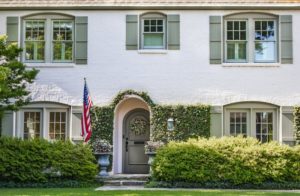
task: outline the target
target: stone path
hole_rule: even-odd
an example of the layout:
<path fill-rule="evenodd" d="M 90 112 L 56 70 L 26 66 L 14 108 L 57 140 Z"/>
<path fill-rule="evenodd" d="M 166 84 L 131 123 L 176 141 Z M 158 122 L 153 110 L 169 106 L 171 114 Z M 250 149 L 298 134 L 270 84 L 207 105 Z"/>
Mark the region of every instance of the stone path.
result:
<path fill-rule="evenodd" d="M 281 192 L 300 193 L 300 190 L 265 190 L 249 189 L 245 190 L 241 189 L 201 189 L 183 188 L 146 188 L 143 186 L 104 186 L 94 189 L 97 191 L 102 191 L 121 190 L 147 190 L 156 191 L 154 190 L 161 191 L 159 190 L 168 191 L 197 191 L 201 190 L 212 191 L 222 190 L 231 191 L 244 191 L 259 192 L 263 191 L 264 192 Z"/>

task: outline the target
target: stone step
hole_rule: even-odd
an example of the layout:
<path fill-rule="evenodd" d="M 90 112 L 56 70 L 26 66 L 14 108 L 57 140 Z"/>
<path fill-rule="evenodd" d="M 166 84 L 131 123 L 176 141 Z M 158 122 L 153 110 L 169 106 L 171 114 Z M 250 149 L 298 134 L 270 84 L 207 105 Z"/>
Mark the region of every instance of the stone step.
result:
<path fill-rule="evenodd" d="M 136 180 L 105 180 L 104 182 L 104 186 L 141 186 L 146 185 L 144 184 L 148 181 Z"/>
<path fill-rule="evenodd" d="M 103 177 L 97 176 L 97 180 L 100 181 L 105 182 L 103 181 L 116 180 L 126 180 L 143 181 L 148 181 L 150 177 L 150 175 L 148 174 L 116 174 L 114 175 L 105 176 Z"/>

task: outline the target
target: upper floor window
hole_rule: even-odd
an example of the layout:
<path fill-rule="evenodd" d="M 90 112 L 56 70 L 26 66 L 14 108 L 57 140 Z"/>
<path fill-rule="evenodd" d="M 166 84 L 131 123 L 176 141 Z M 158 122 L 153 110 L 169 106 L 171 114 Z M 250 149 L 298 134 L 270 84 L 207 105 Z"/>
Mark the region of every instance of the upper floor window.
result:
<path fill-rule="evenodd" d="M 235 62 L 244 63 L 273 63 L 278 62 L 278 50 L 277 34 L 278 30 L 277 25 L 278 20 L 275 16 L 260 14 L 239 14 L 225 17 L 224 26 L 225 24 L 224 37 L 225 42 L 224 48 L 225 58 L 225 62 L 230 63 L 237 63 Z"/>
<path fill-rule="evenodd" d="M 164 15 L 158 14 L 146 14 L 141 17 L 141 33 L 140 38 L 141 36 L 141 49 L 166 49 L 166 19 Z"/>
<path fill-rule="evenodd" d="M 73 62 L 74 57 L 74 19 L 70 17 L 58 15 L 37 15 L 35 16 L 27 17 L 23 20 L 24 32 L 23 38 L 24 42 L 23 44 L 24 52 L 23 58 L 25 62 Z"/>

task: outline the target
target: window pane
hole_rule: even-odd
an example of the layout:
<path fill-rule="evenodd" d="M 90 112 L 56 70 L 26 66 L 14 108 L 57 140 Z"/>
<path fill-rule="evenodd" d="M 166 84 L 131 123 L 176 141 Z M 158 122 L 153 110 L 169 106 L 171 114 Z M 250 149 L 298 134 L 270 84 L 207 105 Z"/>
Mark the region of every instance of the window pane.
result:
<path fill-rule="evenodd" d="M 231 21 L 227 21 L 227 30 L 233 30 L 233 22 Z"/>
<path fill-rule="evenodd" d="M 234 30 L 239 30 L 239 21 L 235 21 L 234 24 Z"/>
<path fill-rule="evenodd" d="M 62 20 L 58 20 L 53 22 L 53 54 L 52 56 L 53 60 L 58 61 L 71 61 L 73 58 L 73 23 L 70 21 Z"/>
<path fill-rule="evenodd" d="M 144 20 L 144 25 L 149 25 L 150 24 L 149 20 Z"/>
<path fill-rule="evenodd" d="M 40 112 L 24 112 L 24 139 L 31 139 L 38 138 L 40 134 Z"/>
<path fill-rule="evenodd" d="M 239 35 L 239 31 L 234 31 L 234 40 L 240 40 Z"/>
<path fill-rule="evenodd" d="M 255 45 L 255 60 L 258 61 L 275 61 L 275 42 L 256 42 Z"/>
<path fill-rule="evenodd" d="M 240 40 L 246 40 L 246 31 L 241 31 L 240 34 Z"/>
<path fill-rule="evenodd" d="M 163 25 L 163 20 L 157 20 L 157 25 Z"/>
<path fill-rule="evenodd" d="M 56 60 L 72 60 L 73 58 L 73 43 L 71 42 L 54 42 L 53 47 L 53 59 Z"/>
<path fill-rule="evenodd" d="M 273 136 L 273 113 L 271 112 L 257 112 L 256 115 L 256 134 L 261 136 L 257 138 L 262 142 L 267 142 L 272 140 Z M 268 119 L 270 118 L 271 120 Z"/>
<path fill-rule="evenodd" d="M 163 47 L 164 43 L 163 45 L 163 34 L 144 34 L 144 46 L 147 47 Z"/>
<path fill-rule="evenodd" d="M 239 53 L 238 59 L 242 59 L 240 60 L 246 59 L 246 43 L 239 43 L 239 48 L 238 52 L 239 50 L 238 55 Z"/>
<path fill-rule="evenodd" d="M 261 30 L 261 22 L 259 21 L 255 21 L 255 30 Z"/>
<path fill-rule="evenodd" d="M 163 32 L 163 26 L 158 26 L 157 28 L 157 32 Z"/>
<path fill-rule="evenodd" d="M 149 32 L 150 30 L 149 26 L 144 26 L 144 32 Z"/>
<path fill-rule="evenodd" d="M 240 24 L 240 30 L 246 30 L 246 22 L 245 21 L 241 21 Z"/>
<path fill-rule="evenodd" d="M 233 40 L 233 31 L 228 31 L 227 34 L 227 40 Z"/>
<path fill-rule="evenodd" d="M 231 60 L 235 59 L 235 44 L 233 43 L 228 43 L 227 46 L 227 59 Z"/>
<path fill-rule="evenodd" d="M 36 42 L 38 41 L 32 42 L 26 41 L 25 44 L 25 56 L 26 60 L 44 60 L 44 52 L 45 48 L 44 46 L 44 42 Z"/>

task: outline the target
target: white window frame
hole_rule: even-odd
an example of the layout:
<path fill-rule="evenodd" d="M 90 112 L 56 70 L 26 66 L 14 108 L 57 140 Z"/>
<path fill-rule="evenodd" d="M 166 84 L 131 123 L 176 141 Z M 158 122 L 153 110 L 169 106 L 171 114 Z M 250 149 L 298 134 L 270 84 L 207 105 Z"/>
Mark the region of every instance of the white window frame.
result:
<path fill-rule="evenodd" d="M 70 19 L 52 19 L 51 22 L 51 39 L 50 43 L 51 57 L 51 62 L 56 63 L 69 63 L 74 62 L 74 49 L 75 51 L 74 42 L 74 30 L 75 30 L 74 25 L 74 23 L 75 25 L 74 20 Z M 72 24 L 72 41 L 68 41 L 68 42 L 72 42 L 72 60 L 54 60 L 54 52 L 53 48 L 54 44 L 53 35 L 54 22 L 56 22 L 57 21 L 70 21 Z"/>
<path fill-rule="evenodd" d="M 69 137 L 69 114 L 67 109 L 49 109 L 47 110 L 46 123 L 46 130 L 48 130 L 44 132 L 46 132 L 45 134 L 45 138 L 46 136 L 47 140 L 52 141 L 58 141 L 55 139 L 51 139 L 50 136 L 50 113 L 53 112 L 65 112 L 66 114 L 66 119 L 65 136 L 64 141 L 67 141 Z"/>
<path fill-rule="evenodd" d="M 254 36 L 253 43 L 254 41 L 253 52 L 253 62 L 256 63 L 275 63 L 279 61 L 278 58 L 278 53 L 279 47 L 278 40 L 277 35 L 278 37 L 278 29 L 277 20 L 273 19 L 266 19 L 254 18 L 253 21 L 253 31 L 255 34 L 255 21 L 273 21 L 274 23 L 274 41 L 262 41 L 265 42 L 275 42 L 274 55 L 274 59 L 273 61 L 267 60 L 255 60 L 255 43 L 259 41 L 257 41 L 255 40 L 255 36 L 253 35 Z"/>
<path fill-rule="evenodd" d="M 272 112 L 273 114 L 273 141 L 279 141 L 280 137 L 279 136 L 280 132 L 279 125 L 280 121 L 279 116 L 280 109 L 276 106 L 271 104 L 266 103 L 254 102 L 243 102 L 241 103 L 237 103 L 224 106 L 224 113 L 223 119 L 224 117 L 223 125 L 224 135 L 226 136 L 230 136 L 230 112 L 247 112 L 247 136 L 252 136 L 250 137 L 256 138 L 256 113 L 259 112 Z"/>
<path fill-rule="evenodd" d="M 39 112 L 40 114 L 40 137 L 38 138 L 43 138 L 43 110 L 41 109 L 23 109 L 25 110 L 21 110 L 20 121 L 21 122 L 20 125 L 20 135 L 23 140 L 24 138 L 24 128 L 25 130 L 24 124 L 25 124 L 24 120 L 25 116 L 25 112 Z"/>
<path fill-rule="evenodd" d="M 154 13 L 147 13 L 149 14 L 145 14 L 140 17 L 140 24 L 141 22 L 140 29 L 140 35 L 139 33 L 140 39 L 140 49 L 145 50 L 166 50 L 167 48 L 166 49 L 167 29 L 167 23 L 166 16 L 162 15 L 164 14 Z M 147 47 L 144 46 L 144 20 L 162 20 L 163 22 L 163 32 L 149 32 L 149 34 L 153 34 L 157 33 L 159 34 L 163 34 L 163 46 L 159 46 Z"/>
<path fill-rule="evenodd" d="M 278 37 L 279 27 L 278 22 L 279 20 L 277 16 L 261 13 L 239 13 L 241 14 L 237 14 L 224 17 L 223 30 L 223 37 L 224 43 L 223 43 L 224 65 L 237 64 L 245 65 L 249 65 L 254 64 L 252 65 L 267 64 L 274 64 L 279 63 L 279 56 L 280 46 L 278 41 Z M 275 60 L 273 61 L 267 61 L 269 60 L 262 61 L 256 61 L 255 58 L 255 21 L 274 21 L 274 25 L 275 31 L 274 30 L 275 44 Z M 247 55 L 246 53 L 247 60 L 243 62 L 244 61 L 237 61 L 227 60 L 227 21 L 244 21 L 246 20 L 247 21 L 246 25 L 247 47 L 246 52 L 247 50 Z"/>
<path fill-rule="evenodd" d="M 235 113 L 246 113 L 246 117 L 247 127 L 246 135 L 244 136 L 249 136 L 251 134 L 250 125 L 250 110 L 248 109 L 226 109 L 225 114 L 225 135 L 233 136 L 235 135 L 231 135 L 230 130 L 230 113 L 234 112 Z"/>
<path fill-rule="evenodd" d="M 273 114 L 273 120 L 272 118 L 273 122 L 272 121 L 273 125 L 272 141 L 276 141 L 276 138 L 280 138 L 278 136 L 278 129 L 277 122 L 279 122 L 279 120 L 277 118 L 277 113 L 275 109 L 254 109 L 252 112 L 252 120 L 251 124 L 252 128 L 253 126 L 251 135 L 256 138 L 256 113 L 259 112 L 259 113 L 262 112 L 269 112 Z"/>
<path fill-rule="evenodd" d="M 246 19 L 229 19 L 225 20 L 225 28 L 224 26 L 225 32 L 224 31 L 225 36 L 224 41 L 225 42 L 224 47 L 225 61 L 229 63 L 247 63 L 249 60 L 249 54 L 248 56 L 249 50 L 249 35 L 248 20 Z M 244 41 L 231 40 L 227 40 L 227 22 L 229 21 L 242 21 L 246 22 L 246 40 Z M 246 42 L 246 59 L 244 60 L 231 60 L 233 59 L 228 60 L 227 57 L 227 42 L 236 42 L 234 43 L 241 42 Z"/>
<path fill-rule="evenodd" d="M 70 16 L 61 15 L 55 14 L 40 14 L 42 15 L 37 15 L 26 17 L 22 19 L 22 27 L 21 36 L 22 40 L 21 43 L 22 43 L 21 47 L 25 48 L 26 25 L 25 27 L 26 21 L 43 20 L 45 21 L 45 51 L 44 53 L 45 59 L 36 61 L 34 60 L 26 60 L 25 53 L 24 51 L 22 54 L 22 58 L 21 58 L 23 62 L 28 63 L 34 64 L 37 63 L 49 63 L 53 64 L 68 63 L 74 63 L 75 55 L 75 22 L 75 18 Z M 54 60 L 53 57 L 53 21 L 57 21 L 59 20 L 68 21 L 72 21 L 72 27 L 73 25 L 72 34 L 72 60 Z"/>

